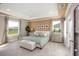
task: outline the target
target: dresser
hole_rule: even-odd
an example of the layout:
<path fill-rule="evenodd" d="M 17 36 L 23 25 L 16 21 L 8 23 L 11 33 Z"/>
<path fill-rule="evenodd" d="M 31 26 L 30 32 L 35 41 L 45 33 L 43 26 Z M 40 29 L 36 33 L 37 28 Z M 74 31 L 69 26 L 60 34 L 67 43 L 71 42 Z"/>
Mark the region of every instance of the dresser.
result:
<path fill-rule="evenodd" d="M 62 33 L 52 33 L 52 37 L 51 41 L 56 42 L 63 42 L 62 37 Z"/>

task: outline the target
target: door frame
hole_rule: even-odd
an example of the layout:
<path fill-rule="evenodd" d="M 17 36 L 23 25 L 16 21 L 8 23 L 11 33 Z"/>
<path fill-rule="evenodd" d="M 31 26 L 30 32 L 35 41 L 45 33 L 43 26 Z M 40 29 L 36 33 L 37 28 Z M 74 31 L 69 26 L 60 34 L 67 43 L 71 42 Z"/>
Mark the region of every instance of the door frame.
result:
<path fill-rule="evenodd" d="M 75 28 L 76 20 L 75 22 L 76 18 L 76 9 L 79 5 L 78 4 L 74 10 L 74 56 L 77 56 L 75 52 L 76 51 L 75 48 L 76 47 L 75 44 L 76 44 L 75 39 Z"/>

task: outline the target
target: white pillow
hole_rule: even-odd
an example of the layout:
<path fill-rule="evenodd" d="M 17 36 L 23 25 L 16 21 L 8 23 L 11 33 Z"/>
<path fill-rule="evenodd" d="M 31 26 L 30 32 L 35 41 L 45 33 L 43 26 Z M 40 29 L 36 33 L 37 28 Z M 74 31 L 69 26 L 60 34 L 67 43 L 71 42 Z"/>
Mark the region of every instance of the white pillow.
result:
<path fill-rule="evenodd" d="M 49 32 L 47 31 L 36 31 L 35 33 L 34 31 L 34 36 L 44 37 L 49 36 Z"/>
<path fill-rule="evenodd" d="M 34 32 L 34 36 L 39 36 L 39 33 L 38 32 Z"/>

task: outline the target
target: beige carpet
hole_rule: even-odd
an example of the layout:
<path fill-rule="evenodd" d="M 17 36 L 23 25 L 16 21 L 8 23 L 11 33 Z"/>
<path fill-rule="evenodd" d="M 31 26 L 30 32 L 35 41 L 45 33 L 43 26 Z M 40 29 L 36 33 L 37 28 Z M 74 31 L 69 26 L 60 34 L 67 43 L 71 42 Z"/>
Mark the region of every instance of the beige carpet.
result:
<path fill-rule="evenodd" d="M 59 43 L 49 42 L 48 45 L 47 43 L 43 49 L 36 48 L 35 50 L 31 51 L 30 51 L 26 49 L 20 48 L 19 44 L 17 43 L 19 42 L 13 42 L 15 43 L 11 43 L 0 46 L 0 56 L 69 56 L 70 54 L 69 50 L 62 44 L 64 43 Z"/>

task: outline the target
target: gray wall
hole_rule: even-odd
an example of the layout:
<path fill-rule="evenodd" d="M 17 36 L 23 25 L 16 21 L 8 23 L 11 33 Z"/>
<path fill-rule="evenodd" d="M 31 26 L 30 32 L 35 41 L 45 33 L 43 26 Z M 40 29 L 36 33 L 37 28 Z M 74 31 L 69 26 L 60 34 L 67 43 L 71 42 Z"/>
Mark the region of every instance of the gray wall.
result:
<path fill-rule="evenodd" d="M 20 22 L 20 34 L 19 39 L 22 39 L 23 36 L 26 36 L 27 32 L 26 32 L 25 28 L 28 24 L 28 21 L 23 19 L 21 19 Z"/>

